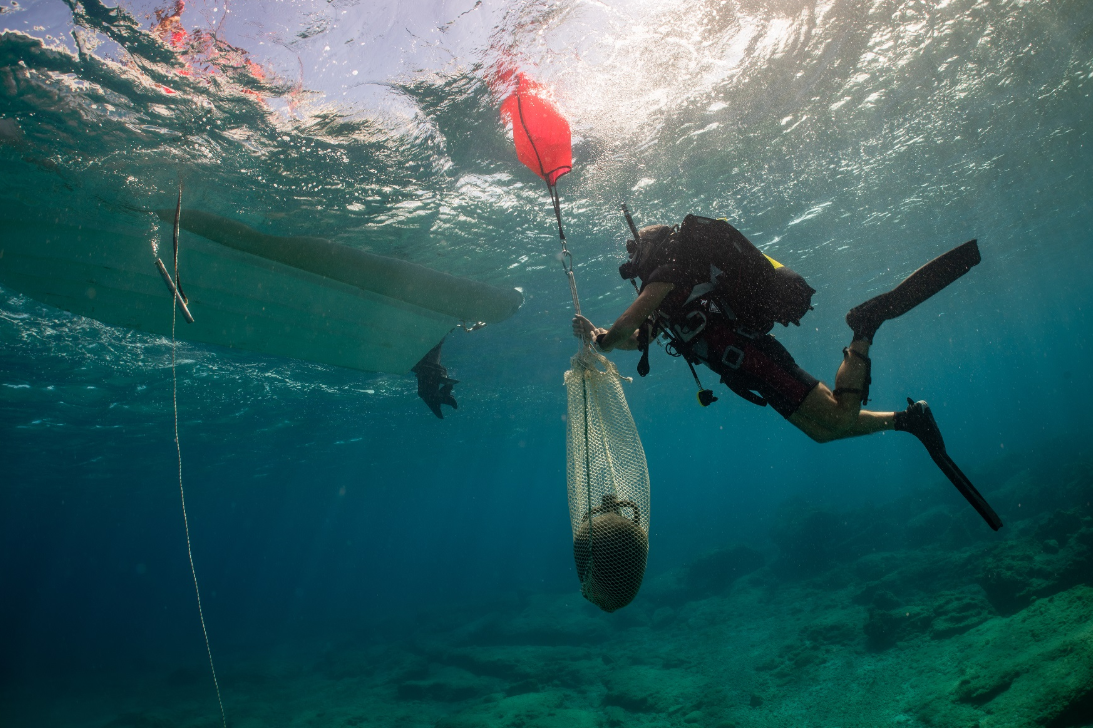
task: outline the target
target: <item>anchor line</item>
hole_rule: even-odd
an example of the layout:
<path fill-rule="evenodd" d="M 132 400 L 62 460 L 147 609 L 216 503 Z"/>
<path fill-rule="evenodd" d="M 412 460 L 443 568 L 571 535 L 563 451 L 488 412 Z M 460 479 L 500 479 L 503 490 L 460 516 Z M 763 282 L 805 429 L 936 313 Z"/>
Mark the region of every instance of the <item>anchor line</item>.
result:
<path fill-rule="evenodd" d="M 193 556 L 183 482 L 181 447 L 180 449 L 177 387 L 177 345 L 176 332 L 178 303 L 182 303 L 188 322 L 193 320 L 185 309 L 184 299 L 181 293 L 181 285 L 177 278 L 178 213 L 176 210 L 174 237 L 175 271 L 176 278 L 172 291 L 171 361 L 172 379 L 172 398 L 174 421 L 174 438 L 178 462 L 178 480 L 188 558 L 194 585 L 199 616 L 222 721 L 223 728 L 227 728 L 226 714 L 211 649 Z M 161 262 L 157 259 L 161 272 L 166 273 Z M 178 203 L 179 211 L 181 207 L 181 186 Z"/>

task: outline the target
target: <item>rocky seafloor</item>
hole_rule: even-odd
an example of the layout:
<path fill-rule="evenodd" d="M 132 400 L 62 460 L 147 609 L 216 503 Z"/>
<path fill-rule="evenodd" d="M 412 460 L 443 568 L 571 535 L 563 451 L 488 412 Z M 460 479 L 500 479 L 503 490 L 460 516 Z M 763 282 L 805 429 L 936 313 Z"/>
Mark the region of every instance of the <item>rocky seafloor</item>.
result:
<path fill-rule="evenodd" d="M 552 728 L 631 726 L 707 726 L 715 728 L 895 726 L 1079 728 L 1093 723 L 1093 459 L 1068 452 L 1065 462 L 1045 453 L 1030 467 L 1030 459 L 1005 458 L 974 476 L 1008 525 L 996 536 L 941 482 L 887 505 L 837 513 L 798 502 L 786 504 L 766 549 L 730 545 L 647 581 L 635 603 L 609 616 L 600 612 L 577 594 L 521 594 L 505 604 L 423 615 L 413 630 L 327 646 L 319 653 L 302 651 L 230 661 L 221 678 L 233 726 L 398 726 Z M 208 687 L 198 675 L 150 676 L 123 713 L 71 723 L 106 728 L 167 728 L 219 724 L 219 715 L 209 712 Z"/>

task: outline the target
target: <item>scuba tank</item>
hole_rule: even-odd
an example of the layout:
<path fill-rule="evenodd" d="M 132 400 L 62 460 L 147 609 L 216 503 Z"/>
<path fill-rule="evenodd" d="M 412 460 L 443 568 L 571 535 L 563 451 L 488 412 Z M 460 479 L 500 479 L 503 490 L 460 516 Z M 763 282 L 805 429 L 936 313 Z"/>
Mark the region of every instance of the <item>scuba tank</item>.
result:
<path fill-rule="evenodd" d="M 741 233 L 725 220 L 688 215 L 678 228 L 656 225 L 637 230 L 624 206 L 628 224 L 635 238 L 627 243 L 630 259 L 619 267 L 620 275 L 626 279 L 640 278 L 644 282 L 662 266 L 673 266 L 676 283 L 692 286 L 691 298 L 708 297 L 714 299 L 725 314 L 736 320 L 739 327 L 758 334 L 768 334 L 775 323 L 799 325 L 800 320 L 811 308 L 811 298 L 815 291 L 799 274 L 764 254 Z"/>
<path fill-rule="evenodd" d="M 630 281 L 640 293 L 635 278 L 642 279 L 642 289 L 651 276 L 667 266 L 657 277 L 690 288 L 689 298 L 669 314 L 658 310 L 639 330 L 638 341 L 642 356 L 637 368 L 643 378 L 649 371 L 648 344 L 659 332 L 669 339 L 665 349 L 671 354 L 685 359 L 699 388 L 698 399 L 704 408 L 717 399 L 711 391 L 703 388 L 693 364 L 706 361 L 694 351 L 701 338 L 701 331 L 695 331 L 693 317 L 720 316 L 733 323 L 735 329 L 751 338 L 769 333 L 775 323 L 799 325 L 800 320 L 811 308 L 811 298 L 815 291 L 799 274 L 764 254 L 741 233 L 725 220 L 688 215 L 678 227 L 655 225 L 638 230 L 625 204 L 621 208 L 634 239 L 626 241 L 630 259 L 619 267 L 620 276 Z M 766 404 L 751 397 L 744 397 L 755 404 Z"/>

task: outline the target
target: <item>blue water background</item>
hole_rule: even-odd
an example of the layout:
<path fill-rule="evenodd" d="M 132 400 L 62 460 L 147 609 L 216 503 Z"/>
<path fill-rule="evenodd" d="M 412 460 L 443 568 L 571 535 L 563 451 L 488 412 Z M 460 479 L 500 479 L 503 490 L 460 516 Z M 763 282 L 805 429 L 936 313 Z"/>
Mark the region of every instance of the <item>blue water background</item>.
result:
<path fill-rule="evenodd" d="M 805 368 L 830 384 L 850 335 L 842 318 L 849 307 L 891 286 L 926 260 L 971 237 L 979 238 L 984 263 L 934 300 L 881 330 L 873 353 L 874 407 L 900 409 L 906 395 L 931 402 L 951 453 L 987 495 L 1009 469 L 1066 457 L 1090 433 L 1093 230 L 1093 13 L 1086 3 L 957 3 L 934 19 L 937 44 L 905 49 L 903 70 L 853 82 L 880 37 L 901 27 L 900 4 L 851 23 L 857 4 L 835 3 L 844 21 L 812 15 L 815 39 L 742 64 L 744 80 L 714 81 L 665 110 L 631 99 L 633 113 L 657 130 L 582 119 L 579 79 L 596 77 L 598 59 L 559 51 L 568 32 L 592 46 L 598 30 L 581 5 L 495 7 L 455 45 L 479 56 L 428 73 L 398 68 L 402 99 L 432 131 L 417 137 L 376 125 L 381 142 L 342 140 L 348 158 L 328 168 L 319 152 L 337 132 L 285 115 L 299 159 L 248 160 L 244 147 L 227 148 L 220 166 L 206 164 L 182 142 L 69 128 L 69 136 L 45 140 L 73 111 L 63 104 L 38 116 L 18 97 L 4 96 L 0 116 L 18 119 L 25 138 L 2 147 L 4 209 L 19 210 L 154 229 L 119 203 L 170 204 L 176 171 L 183 171 L 193 204 L 286 234 L 337 232 L 420 199 L 434 217 L 394 224 L 368 243 L 379 252 L 525 290 L 527 302 L 513 319 L 471 334 L 453 333 L 443 350 L 461 406 L 440 422 L 415 398 L 413 378 L 366 374 L 181 342 L 179 423 L 193 551 L 214 651 L 233 658 L 280 644 L 399 639 L 448 609 L 516 603 L 521 593 L 566 592 L 579 602 L 565 498 L 564 372 L 575 349 L 546 190 L 514 160 L 481 73 L 500 46 L 517 45 L 544 26 L 549 40 L 523 48 L 520 62 L 555 84 L 576 133 L 576 170 L 559 183 L 585 311 L 598 325 L 611 322 L 632 295 L 616 273 L 624 230 L 614 204 L 626 196 L 640 223 L 676 222 L 687 212 L 728 215 L 756 243 L 803 274 L 819 292 L 801 328 L 774 332 Z M 169 340 L 101 327 L 1 289 L 0 299 L 0 606 L 0 677 L 33 691 L 95 675 L 205 664 L 185 544 L 172 431 Z M 685 364 L 654 350 L 651 375 L 624 388 L 647 451 L 652 481 L 651 576 L 728 543 L 766 546 L 770 525 L 792 498 L 834 510 L 890 501 L 929 482 L 939 504 L 961 499 L 911 438 L 893 433 L 820 447 L 776 416 L 719 390 L 720 402 L 700 409 Z M 207 91 L 232 124 L 252 124 L 265 145 L 279 138 L 262 114 L 278 115 L 279 91 L 268 89 L 269 109 Z M 71 11 L 45 1 L 0 19 L 53 18 L 58 38 L 71 31 Z M 364 160 L 388 192 L 321 190 L 324 178 L 363 179 Z M 10 35 L 3 42 L 3 65 L 50 65 Z M 739 6 L 737 23 L 778 21 L 781 10 Z M 112 71 L 81 61 L 73 72 L 121 88 Z M 427 26 L 458 17 L 467 6 L 430 4 Z M 728 103 L 721 126 L 697 138 L 714 101 Z M 496 197 L 468 195 L 469 174 L 512 176 L 482 183 Z M 847 119 L 828 109 L 846 92 L 855 97 Z M 466 222 L 435 216 L 443 204 L 467 211 Z M 793 141 L 784 136 L 795 119 L 816 114 Z M 319 88 L 325 67 L 316 62 L 303 81 Z M 632 376 L 637 354 L 611 355 Z M 283 165 L 295 170 L 280 187 L 269 184 Z M 324 204 L 294 203 L 305 191 Z M 436 238 L 459 254 L 445 259 Z M 786 18 L 808 17 L 802 2 Z M 364 212 L 345 212 L 359 198 Z"/>

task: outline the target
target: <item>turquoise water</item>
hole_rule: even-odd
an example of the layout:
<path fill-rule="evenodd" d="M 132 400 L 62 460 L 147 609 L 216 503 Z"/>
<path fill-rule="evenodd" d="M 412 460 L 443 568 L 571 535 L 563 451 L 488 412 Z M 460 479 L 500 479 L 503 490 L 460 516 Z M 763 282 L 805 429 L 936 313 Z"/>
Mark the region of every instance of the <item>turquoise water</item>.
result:
<path fill-rule="evenodd" d="M 448 337 L 444 352 L 460 408 L 438 421 L 418 398 L 413 376 L 368 373 L 180 341 L 179 424 L 193 551 L 229 725 L 1093 726 L 1093 675 L 1087 623 L 1093 612 L 1093 462 L 1088 451 L 1093 203 L 1093 8 L 1083 2 L 626 2 L 190 3 L 181 13 L 182 38 L 153 30 L 174 8 L 153 3 L 6 2 L 0 11 L 0 210 L 3 218 L 112 230 L 171 244 L 148 210 L 172 206 L 181 176 L 188 205 L 279 235 L 313 235 L 525 293 L 524 307 L 508 321 Z M 198 726 L 220 722 L 187 562 L 172 427 L 170 339 L 101 325 L 0 287 L 0 723 L 15 726 Z M 873 352 L 873 407 L 896 410 L 907 396 L 930 401 L 952 454 L 1008 524 L 994 535 L 975 516 L 914 440 L 897 432 L 820 447 L 776 416 L 719 390 L 720 402 L 699 409 L 686 365 L 654 349 L 651 375 L 624 387 L 649 459 L 653 494 L 648 575 L 637 601 L 607 616 L 580 598 L 567 519 L 563 374 L 575 349 L 552 211 L 543 184 L 517 162 L 489 79 L 513 66 L 549 85 L 574 131 L 574 171 L 558 183 L 585 314 L 606 326 L 634 297 L 615 269 L 624 257 L 623 199 L 641 224 L 678 222 L 688 213 L 727 217 L 764 251 L 803 274 L 818 293 L 801 327 L 774 332 L 806 369 L 830 384 L 849 338 L 844 313 L 955 244 L 978 237 L 984 262 L 956 285 L 879 332 Z M 636 353 L 611 355 L 632 376 Z"/>

